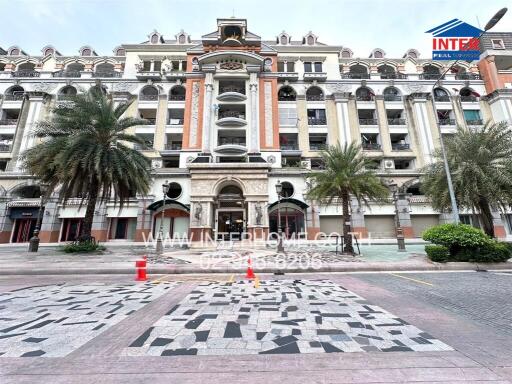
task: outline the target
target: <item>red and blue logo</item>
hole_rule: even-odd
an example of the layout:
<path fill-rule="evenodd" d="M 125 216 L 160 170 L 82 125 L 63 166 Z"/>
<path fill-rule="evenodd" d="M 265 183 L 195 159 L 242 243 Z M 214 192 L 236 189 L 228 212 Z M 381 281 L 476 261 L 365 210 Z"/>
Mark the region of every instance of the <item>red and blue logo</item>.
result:
<path fill-rule="evenodd" d="M 432 34 L 432 59 L 437 60 L 465 60 L 469 61 L 478 60 L 480 55 L 479 44 L 479 38 L 483 31 L 458 19 L 454 19 L 447 22 L 425 32 Z"/>

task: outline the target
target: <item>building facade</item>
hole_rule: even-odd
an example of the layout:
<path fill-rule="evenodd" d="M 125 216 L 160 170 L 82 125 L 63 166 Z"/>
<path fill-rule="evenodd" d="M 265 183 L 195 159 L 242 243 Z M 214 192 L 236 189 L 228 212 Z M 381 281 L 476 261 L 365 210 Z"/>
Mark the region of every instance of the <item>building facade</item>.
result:
<path fill-rule="evenodd" d="M 29 55 L 16 46 L 0 52 L 0 242 L 25 242 L 31 237 L 40 207 L 38 183 L 20 167 L 19 154 L 37 142 L 30 132 L 37 122 L 51 117 L 51 108 L 75 94 L 100 84 L 116 102 L 133 101 L 126 114 L 146 119 L 149 124 L 132 128 L 129 132 L 143 138 L 150 149 L 140 148 L 151 160 L 154 183 L 148 196 L 136 196 L 122 210 L 112 202 L 97 206 L 92 233 L 100 241 L 128 240 L 137 241 L 157 234 L 162 220 L 165 235 L 171 237 L 187 235 L 194 240 L 210 237 L 216 239 L 264 238 L 277 230 L 278 197 L 274 186 L 279 180 L 284 186 L 280 208 L 282 229 L 285 236 L 311 239 L 342 230 L 341 206 L 324 206 L 305 198 L 307 173 L 322 168 L 320 152 L 325 146 L 357 141 L 373 160 L 378 173 L 388 184 L 398 186 L 397 201 L 366 207 L 352 202 L 352 229 L 362 237 L 394 238 L 397 217 L 407 237 L 419 237 L 425 228 L 451 219 L 449 214 L 434 211 L 419 190 L 420 169 L 429 163 L 442 135 L 453 134 L 457 126 L 478 127 L 489 121 L 510 120 L 510 93 L 504 89 L 506 81 L 484 84 L 479 71 L 488 76 L 491 52 L 478 65 L 464 62 L 433 86 L 449 63 L 420 58 L 418 50 L 410 49 L 401 58 L 387 58 L 384 49 L 376 48 L 365 58 L 356 58 L 348 47 L 322 44 L 312 31 L 296 41 L 284 32 L 269 42 L 249 31 L 246 19 L 218 19 L 216 29 L 196 40 L 182 31 L 169 40 L 154 30 L 145 43 L 120 45 L 111 57 L 100 56 L 89 46 L 81 47 L 78 56 L 64 56 L 51 46 L 44 47 L 40 56 Z M 85 213 L 78 200 L 63 206 L 52 195 L 44 204 L 41 233 L 42 242 L 68 241 L 76 237 Z M 508 215 L 495 213 L 496 232 L 501 238 L 511 233 Z M 463 212 L 462 221 L 477 225 L 479 220 L 468 212 Z M 167 180 L 171 184 L 167 195 L 163 197 L 162 186 Z"/>

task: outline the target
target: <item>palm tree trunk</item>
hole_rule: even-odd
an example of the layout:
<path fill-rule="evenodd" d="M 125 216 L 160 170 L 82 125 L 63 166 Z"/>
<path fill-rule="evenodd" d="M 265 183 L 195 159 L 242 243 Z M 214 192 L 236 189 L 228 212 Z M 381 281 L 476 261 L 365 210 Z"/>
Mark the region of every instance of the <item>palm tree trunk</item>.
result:
<path fill-rule="evenodd" d="M 80 237 L 81 241 L 89 241 L 91 238 L 93 221 L 95 210 L 98 194 L 98 186 L 97 182 L 92 182 L 90 186 L 90 192 L 87 203 L 86 207 L 86 211 L 81 231 Z"/>
<path fill-rule="evenodd" d="M 341 196 L 342 202 L 343 229 L 344 245 L 345 245 L 344 252 L 348 253 L 353 254 L 354 252 L 352 241 L 352 235 L 350 234 L 351 230 L 350 221 L 350 214 L 349 207 L 350 197 L 348 192 L 344 191 Z"/>
<path fill-rule="evenodd" d="M 490 237 L 494 237 L 494 229 L 493 218 L 490 206 L 487 199 L 484 197 L 480 197 L 478 202 L 478 206 L 482 217 L 483 227 L 484 232 Z"/>

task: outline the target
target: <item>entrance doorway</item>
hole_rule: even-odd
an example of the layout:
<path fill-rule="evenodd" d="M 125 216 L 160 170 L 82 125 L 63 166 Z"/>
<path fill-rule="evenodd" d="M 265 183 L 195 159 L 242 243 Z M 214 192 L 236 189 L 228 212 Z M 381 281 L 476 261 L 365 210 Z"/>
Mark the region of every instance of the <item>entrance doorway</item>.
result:
<path fill-rule="evenodd" d="M 75 241 L 79 236 L 82 223 L 83 219 L 81 218 L 69 218 L 65 219 L 64 218 L 62 233 L 61 237 L 61 241 Z"/>
<path fill-rule="evenodd" d="M 232 240 L 241 240 L 244 229 L 244 211 L 218 211 L 218 239 L 227 241 Z"/>
<path fill-rule="evenodd" d="M 34 230 L 36 225 L 36 219 L 29 218 L 25 219 L 16 219 L 15 221 L 13 234 L 12 241 L 13 243 L 17 243 L 28 242 L 33 235 Z"/>

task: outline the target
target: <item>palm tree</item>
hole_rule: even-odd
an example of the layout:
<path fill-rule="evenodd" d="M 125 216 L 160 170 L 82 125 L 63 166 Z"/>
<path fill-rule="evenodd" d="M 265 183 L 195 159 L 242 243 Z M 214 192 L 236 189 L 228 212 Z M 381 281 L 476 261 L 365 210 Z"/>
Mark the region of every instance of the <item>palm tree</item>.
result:
<path fill-rule="evenodd" d="M 352 238 L 350 234 L 350 214 L 349 207 L 351 195 L 359 201 L 366 204 L 370 201 L 381 201 L 389 196 L 389 190 L 376 175 L 372 168 L 374 168 L 372 161 L 364 156 L 361 150 L 361 146 L 354 143 L 342 147 L 338 144 L 337 146 L 331 146 L 321 153 L 324 162 L 325 170 L 312 172 L 307 176 L 310 187 L 307 192 L 308 199 L 318 201 L 322 204 L 332 204 L 333 200 L 341 201 L 343 221 L 343 234 L 345 247 L 344 252 L 353 253 Z"/>
<path fill-rule="evenodd" d="M 51 191 L 59 189 L 59 200 L 66 204 L 69 198 L 79 197 L 86 206 L 86 213 L 79 238 L 83 241 L 90 241 L 93 218 L 96 204 L 105 202 L 112 198 L 122 207 L 126 200 L 135 193 L 147 194 L 151 183 L 150 161 L 138 151 L 129 147 L 124 143 L 134 143 L 144 145 L 143 140 L 134 135 L 127 134 L 125 130 L 132 126 L 144 124 L 145 120 L 129 117 L 122 117 L 132 103 L 122 103 L 116 106 L 113 101 L 97 85 L 88 92 L 73 97 L 70 102 L 58 104 L 54 109 L 50 119 L 39 123 L 36 127 L 34 134 L 41 142 L 23 153 L 22 158 L 26 170 L 41 181 L 49 185 Z"/>
<path fill-rule="evenodd" d="M 466 129 L 459 126 L 454 136 L 445 139 L 444 143 L 457 203 L 460 208 L 480 212 L 484 231 L 490 236 L 494 237 L 494 230 L 492 210 L 499 208 L 504 210 L 512 205 L 512 132 L 507 127 L 507 123 L 488 123 L 481 129 Z M 447 210 L 450 206 L 450 200 L 445 170 L 443 165 L 441 151 L 436 151 L 435 156 L 435 162 L 425 167 L 422 179 L 422 189 L 426 196 L 431 198 L 433 207 L 439 210 Z"/>

